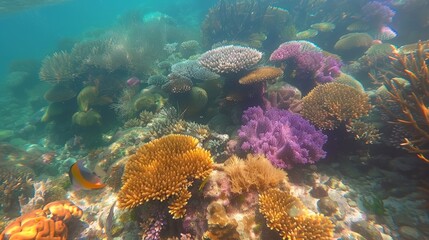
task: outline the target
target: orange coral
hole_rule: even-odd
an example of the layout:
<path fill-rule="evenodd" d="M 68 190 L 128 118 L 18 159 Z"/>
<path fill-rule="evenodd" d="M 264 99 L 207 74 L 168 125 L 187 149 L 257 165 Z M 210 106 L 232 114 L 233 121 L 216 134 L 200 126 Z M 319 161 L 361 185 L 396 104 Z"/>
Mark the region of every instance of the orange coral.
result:
<path fill-rule="evenodd" d="M 82 215 L 82 210 L 69 201 L 57 201 L 46 205 L 44 209 L 38 209 L 19 217 L 7 226 L 0 236 L 0 240 L 6 239 L 13 240 L 19 240 L 23 239 L 30 240 L 66 240 L 68 235 L 68 229 L 65 224 L 71 217 L 80 218 Z"/>
<path fill-rule="evenodd" d="M 311 214 L 309 210 L 305 208 L 303 204 L 296 198 L 289 193 L 281 191 L 277 189 L 271 189 L 259 195 L 259 203 L 260 211 L 267 221 L 267 224 L 270 229 L 274 229 L 279 232 L 282 239 L 295 240 L 303 239 L 310 240 L 332 240 L 334 224 L 326 217 L 319 214 Z"/>
<path fill-rule="evenodd" d="M 122 181 L 123 185 L 118 194 L 118 206 L 121 208 L 133 208 L 150 200 L 164 201 L 168 199 L 171 201 L 169 206 L 170 212 L 174 218 L 180 218 L 184 216 L 185 212 L 184 208 L 192 194 L 188 190 L 195 179 L 204 179 L 208 177 L 212 170 L 213 161 L 211 157 L 210 152 L 198 146 L 198 140 L 191 136 L 171 134 L 152 141 L 142 146 L 135 154 L 131 156 L 126 165 Z"/>
<path fill-rule="evenodd" d="M 58 201 L 52 202 L 43 207 L 43 210 L 48 217 L 49 215 L 51 219 L 58 220 L 62 220 L 67 222 L 71 217 L 79 218 L 83 215 L 83 211 L 78 207 L 76 206 L 71 202 L 67 200 L 61 200 L 63 201 Z"/>
<path fill-rule="evenodd" d="M 303 106 L 302 113 L 303 117 L 311 121 L 313 124 L 322 129 L 327 129 L 331 130 L 337 128 L 341 123 L 367 115 L 371 108 L 368 95 L 352 87 L 339 83 L 332 82 L 330 83 L 319 85 L 312 90 L 308 95 L 303 98 Z"/>
<path fill-rule="evenodd" d="M 275 168 L 268 159 L 261 155 L 255 155 L 249 154 L 244 161 L 236 156 L 233 156 L 225 162 L 225 171 L 228 175 L 230 179 L 231 185 L 231 192 L 236 193 L 240 193 L 247 192 L 251 190 L 264 191 L 269 188 L 276 187 L 284 180 L 287 179 L 287 174 L 283 170 Z"/>
<path fill-rule="evenodd" d="M 250 72 L 246 75 L 243 77 L 239 79 L 239 83 L 242 84 L 251 84 L 259 82 L 263 82 L 276 79 L 277 78 L 283 75 L 283 70 L 279 68 L 273 67 L 265 66 L 256 69 Z"/>

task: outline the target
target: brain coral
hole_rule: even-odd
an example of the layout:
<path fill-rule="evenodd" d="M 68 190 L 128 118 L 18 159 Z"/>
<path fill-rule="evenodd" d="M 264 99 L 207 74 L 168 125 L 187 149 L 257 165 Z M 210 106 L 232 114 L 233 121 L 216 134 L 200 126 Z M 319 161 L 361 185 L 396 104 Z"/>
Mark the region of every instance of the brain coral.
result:
<path fill-rule="evenodd" d="M 257 50 L 252 48 L 232 45 L 227 45 L 229 46 L 224 46 L 213 49 L 206 52 L 200 56 L 199 61 L 200 64 L 212 71 L 219 74 L 232 73 L 236 73 L 249 68 L 255 65 L 260 61 L 262 57 L 262 53 Z"/>
<path fill-rule="evenodd" d="M 171 134 L 152 141 L 142 146 L 135 154 L 131 156 L 126 165 L 122 181 L 123 183 L 122 187 L 118 194 L 118 206 L 121 208 L 133 208 L 150 200 L 156 200 L 161 201 L 170 200 L 169 211 L 174 218 L 180 218 L 184 216 L 185 212 L 184 208 L 192 194 L 188 190 L 195 179 L 205 179 L 211 173 L 213 161 L 211 157 L 210 152 L 198 146 L 198 140 L 191 136 Z"/>
<path fill-rule="evenodd" d="M 301 114 L 307 119 L 319 128 L 331 130 L 337 128 L 341 123 L 349 120 L 356 119 L 367 114 L 371 108 L 368 95 L 367 94 L 347 85 L 333 82 L 321 85 L 319 85 L 311 91 L 308 95 L 303 98 L 303 107 Z"/>
<path fill-rule="evenodd" d="M 279 232 L 282 239 L 293 240 L 305 239 L 306 240 L 330 240 L 333 236 L 333 225 L 329 218 L 319 214 L 311 214 L 300 201 L 289 193 L 281 191 L 277 189 L 270 189 L 259 195 L 259 209 L 260 211 L 267 221 L 267 224 L 270 229 L 274 229 Z"/>

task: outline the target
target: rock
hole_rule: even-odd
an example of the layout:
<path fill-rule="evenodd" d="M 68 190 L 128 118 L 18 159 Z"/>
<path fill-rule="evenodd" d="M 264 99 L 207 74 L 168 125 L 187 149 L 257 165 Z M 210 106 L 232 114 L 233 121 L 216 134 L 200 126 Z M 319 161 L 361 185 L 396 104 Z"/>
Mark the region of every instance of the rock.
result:
<path fill-rule="evenodd" d="M 321 213 L 327 216 L 331 216 L 338 211 L 338 204 L 334 201 L 328 197 L 323 197 L 325 198 L 321 198 L 317 203 L 318 208 Z"/>
<path fill-rule="evenodd" d="M 347 199 L 347 202 L 350 207 L 357 207 L 357 203 L 354 201 L 350 199 Z"/>
<path fill-rule="evenodd" d="M 381 233 L 372 225 L 369 223 L 365 221 L 360 221 L 353 223 L 351 227 L 352 230 L 358 233 L 367 239 L 376 240 L 383 240 Z"/>
<path fill-rule="evenodd" d="M 401 226 L 399 229 L 399 233 L 404 239 L 409 240 L 413 240 L 422 239 L 422 234 L 416 229 L 412 227 L 408 226 Z"/>
<path fill-rule="evenodd" d="M 320 199 L 328 196 L 328 187 L 323 185 L 315 185 L 310 192 L 310 194 L 312 197 Z"/>
<path fill-rule="evenodd" d="M 368 240 L 359 234 L 355 232 L 351 231 L 346 231 L 348 232 L 343 233 L 339 239 L 340 240 Z"/>

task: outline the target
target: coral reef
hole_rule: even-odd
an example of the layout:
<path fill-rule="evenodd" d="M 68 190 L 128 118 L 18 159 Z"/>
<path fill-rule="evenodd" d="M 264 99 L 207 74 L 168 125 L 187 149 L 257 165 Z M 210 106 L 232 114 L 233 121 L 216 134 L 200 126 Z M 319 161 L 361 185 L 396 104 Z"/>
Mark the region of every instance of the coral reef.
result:
<path fill-rule="evenodd" d="M 231 184 L 231 192 L 240 194 L 254 190 L 262 192 L 270 188 L 278 187 L 281 182 L 287 180 L 287 174 L 283 170 L 275 168 L 268 159 L 261 155 L 255 155 L 249 154 L 244 160 L 234 156 L 230 157 L 225 163 L 224 171 L 227 173 Z"/>
<path fill-rule="evenodd" d="M 271 189 L 264 192 L 259 195 L 259 210 L 264 216 L 267 221 L 267 226 L 278 231 L 282 239 L 295 239 L 318 240 L 329 240 L 333 238 L 333 234 L 334 226 L 330 220 L 322 215 L 318 214 L 311 214 L 298 199 L 294 197 L 287 192 L 283 192 L 277 189 Z"/>
<path fill-rule="evenodd" d="M 123 179 L 123 185 L 118 194 L 118 206 L 121 208 L 133 208 L 150 200 L 156 200 L 161 201 L 170 200 L 169 211 L 174 218 L 182 218 L 186 212 L 184 208 L 191 195 L 187 188 L 192 185 L 193 181 L 199 179 L 205 179 L 211 172 L 213 162 L 209 152 L 197 146 L 198 142 L 196 138 L 189 136 L 172 134 L 152 141 L 144 145 L 133 155 L 129 159 L 125 167 Z"/>
<path fill-rule="evenodd" d="M 303 98 L 303 107 L 301 114 L 307 119 L 319 128 L 332 130 L 340 126 L 341 123 L 367 115 L 371 108 L 368 95 L 347 85 L 333 82 L 317 86 L 308 95 Z"/>
<path fill-rule="evenodd" d="M 192 80 L 198 80 L 202 81 L 207 80 L 211 80 L 219 78 L 219 75 L 211 71 L 205 67 L 200 64 L 197 60 L 184 60 L 186 61 L 179 62 L 173 65 L 172 64 L 171 71 L 173 73 L 178 74 L 188 78 Z"/>
<path fill-rule="evenodd" d="M 275 166 L 281 168 L 291 168 L 297 164 L 312 164 L 320 159 L 325 157 L 325 152 L 322 148 L 328 139 L 322 132 L 317 130 L 306 120 L 299 115 L 288 111 L 271 108 L 265 112 L 259 107 L 251 107 L 245 111 L 242 118 L 244 123 L 238 131 L 238 142 L 235 150 L 238 152 L 249 152 L 259 154 L 264 154 L 271 162 Z"/>
<path fill-rule="evenodd" d="M 218 74 L 236 73 L 241 71 L 246 70 L 255 65 L 260 61 L 262 57 L 262 53 L 257 50 L 252 48 L 232 45 L 229 45 L 216 48 L 208 51 L 202 54 L 198 60 L 200 64 L 212 71 Z"/>
<path fill-rule="evenodd" d="M 302 103 L 301 99 L 302 95 L 298 88 L 281 81 L 274 84 L 268 85 L 265 93 L 264 100 L 264 104 L 267 109 L 274 107 L 280 109 L 284 109 L 288 110 L 292 112 L 299 113 L 302 108 Z"/>

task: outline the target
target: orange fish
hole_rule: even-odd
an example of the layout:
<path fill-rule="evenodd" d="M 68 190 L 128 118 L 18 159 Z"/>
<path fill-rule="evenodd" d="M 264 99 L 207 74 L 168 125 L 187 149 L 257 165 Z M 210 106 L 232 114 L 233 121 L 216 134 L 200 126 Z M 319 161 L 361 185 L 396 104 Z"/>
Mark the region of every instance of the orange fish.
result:
<path fill-rule="evenodd" d="M 98 177 L 95 173 L 90 171 L 90 170 L 83 166 L 83 162 L 80 160 L 72 165 L 70 168 L 69 173 L 70 180 L 73 186 L 79 189 L 93 190 L 98 189 L 104 188 L 106 185 L 102 183 L 100 177 Z"/>

